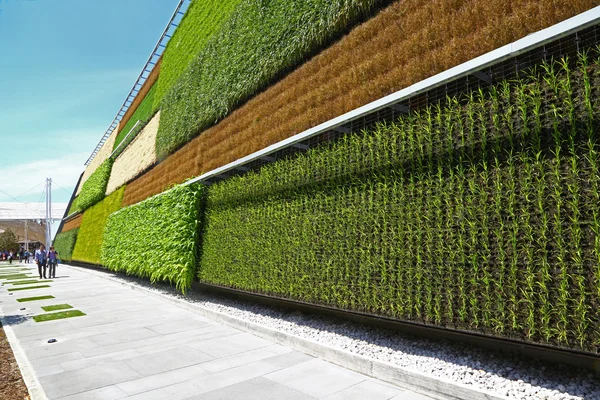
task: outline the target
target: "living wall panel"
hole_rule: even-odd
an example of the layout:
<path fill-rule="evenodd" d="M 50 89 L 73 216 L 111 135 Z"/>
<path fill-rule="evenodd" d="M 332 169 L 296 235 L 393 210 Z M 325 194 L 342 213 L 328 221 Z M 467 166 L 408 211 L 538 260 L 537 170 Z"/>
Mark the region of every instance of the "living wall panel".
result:
<path fill-rule="evenodd" d="M 84 211 L 83 217 L 72 256 L 72 260 L 85 262 L 95 264 L 100 264 L 100 255 L 104 230 L 108 216 L 122 207 L 122 200 L 125 187 L 123 187 L 104 198 L 101 202 Z"/>
<path fill-rule="evenodd" d="M 137 120 L 142 120 L 146 121 L 153 113 L 153 109 L 152 105 L 154 101 L 156 89 L 156 83 L 159 78 L 162 64 L 162 57 L 160 57 L 156 63 L 156 64 L 148 76 L 121 120 L 117 130 L 118 134 L 113 147 L 116 147 L 123 137 L 131 128 Z M 138 112 L 138 107 L 142 107 L 143 111 Z M 123 135 L 121 131 L 126 131 Z M 141 103 L 147 103 L 143 105 L 143 107 Z M 140 118 L 140 113 L 143 113 Z M 139 115 L 133 115 L 137 113 Z"/>
<path fill-rule="evenodd" d="M 177 288 L 184 291 L 190 287 L 197 265 L 197 251 L 199 224 L 199 213 L 202 188 L 196 184 L 177 187 L 132 206 L 123 209 L 109 216 L 104 235 L 101 257 L 102 264 L 111 270 L 122 271 L 132 275 L 148 278 L 153 282 L 166 281 L 176 284 Z"/>
<path fill-rule="evenodd" d="M 364 18 L 374 12 L 376 6 L 384 0 L 301 0 L 291 3 L 285 0 L 274 0 L 262 2 L 251 0 L 242 0 L 216 34 L 208 40 L 206 46 L 190 64 L 188 68 L 161 102 L 162 119 L 157 137 L 156 148 L 159 159 L 163 159 L 219 120 L 229 114 L 232 110 L 282 76 L 285 72 L 301 63 L 314 52 L 319 50 Z"/>
<path fill-rule="evenodd" d="M 600 234 L 600 144 L 597 137 L 600 112 L 600 60 L 597 55 L 546 66 L 517 82 L 504 82 L 487 92 L 473 93 L 410 115 L 361 135 L 350 136 L 302 156 L 265 166 L 261 171 L 229 179 L 210 186 L 208 192 L 199 279 L 213 284 L 404 320 L 598 353 L 600 346 Z"/>
<path fill-rule="evenodd" d="M 151 87 L 151 88 L 146 94 L 126 123 L 124 123 L 123 128 L 119 132 L 115 140 L 113 150 L 117 148 L 123 141 L 128 134 L 138 121 L 142 121 L 139 123 L 147 123 L 152 118 L 154 113 L 152 107 L 154 96 L 156 89 L 156 84 Z"/>
<path fill-rule="evenodd" d="M 85 183 L 89 178 L 96 170 L 103 163 L 109 158 L 112 152 L 118 130 L 118 126 L 107 139 L 98 152 L 94 158 L 90 163 L 85 169 L 80 181 L 79 185 L 76 191 L 76 196 L 79 195 Z"/>
<path fill-rule="evenodd" d="M 83 218 L 83 214 L 80 214 L 66 222 L 64 224 L 61 232 L 66 232 L 80 227 Z"/>
<path fill-rule="evenodd" d="M 79 195 L 77 198 L 77 206 L 78 210 L 83 211 L 87 209 L 102 200 L 105 196 L 106 189 L 111 173 L 113 162 L 113 158 L 108 158 L 103 162 L 85 182 Z"/>
<path fill-rule="evenodd" d="M 156 135 L 160 118 L 160 112 L 157 112 L 153 118 L 148 122 L 141 131 L 114 161 L 109 181 L 106 190 L 107 195 L 129 181 L 156 162 L 155 143 Z"/>
<path fill-rule="evenodd" d="M 191 62 L 204 48 L 209 38 L 214 35 L 241 0 L 193 0 L 186 13 L 167 45 L 162 57 L 163 62 L 152 109 L 156 110 L 160 108 L 160 104 L 166 93 L 172 88 Z"/>
<path fill-rule="evenodd" d="M 72 253 L 75 245 L 79 229 L 75 228 L 68 231 L 64 231 L 57 234 L 54 240 L 53 245 L 58 253 L 61 260 L 66 261 L 70 261 L 72 257 Z"/>
<path fill-rule="evenodd" d="M 125 197 L 125 204 L 133 204 L 187 179 L 226 164 L 381 97 L 387 95 L 458 64 L 587 10 L 600 3 L 596 0 L 555 1 L 551 0 L 486 1 L 476 0 L 438 3 L 413 0 L 395 2 L 366 22 L 354 29 L 337 43 L 320 53 L 264 92 L 257 95 L 216 125 L 208 129 L 147 174 L 129 185 Z"/>

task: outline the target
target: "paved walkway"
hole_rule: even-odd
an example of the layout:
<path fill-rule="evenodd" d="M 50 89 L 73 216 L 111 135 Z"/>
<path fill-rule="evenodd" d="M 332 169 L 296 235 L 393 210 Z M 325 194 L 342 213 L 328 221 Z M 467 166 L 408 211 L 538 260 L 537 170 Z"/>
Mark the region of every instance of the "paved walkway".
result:
<path fill-rule="evenodd" d="M 429 398 L 362 375 L 213 321 L 178 306 L 169 301 L 80 270 L 60 265 L 56 279 L 45 288 L 8 292 L 9 288 L 32 286 L 8 284 L 6 279 L 0 290 L 0 310 L 5 315 L 4 321 L 13 332 L 46 396 L 50 399 L 72 400 L 115 399 L 284 399 L 295 400 L 314 399 L 425 400 Z M 83 312 L 86 316 L 36 323 L 30 316 L 46 313 L 40 307 L 66 303 Z M 55 299 L 18 303 L 16 298 L 50 295 Z M 35 277 L 36 273 L 30 264 L 16 264 L 17 268 L 29 267 Z M 49 345 L 48 340 L 53 338 L 58 341 Z M 8 268 L 0 268 L 1 276 Z"/>

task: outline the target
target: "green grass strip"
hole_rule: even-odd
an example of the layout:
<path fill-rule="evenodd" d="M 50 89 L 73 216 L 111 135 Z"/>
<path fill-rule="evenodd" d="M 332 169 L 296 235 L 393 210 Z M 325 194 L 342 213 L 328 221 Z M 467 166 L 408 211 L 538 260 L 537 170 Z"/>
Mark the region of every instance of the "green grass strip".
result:
<path fill-rule="evenodd" d="M 11 280 L 19 280 L 26 279 L 30 279 L 33 277 L 30 275 L 9 275 L 11 276 L 0 277 L 0 279 Z"/>
<path fill-rule="evenodd" d="M 6 282 L 14 285 L 32 284 L 43 283 L 48 283 L 53 281 L 51 280 L 24 280 L 22 281 L 18 281 Z"/>
<path fill-rule="evenodd" d="M 71 305 L 67 304 L 60 304 L 56 305 L 53 305 L 40 307 L 46 312 L 55 311 L 69 309 L 73 308 Z"/>
<path fill-rule="evenodd" d="M 15 291 L 26 290 L 44 288 L 48 288 L 51 286 L 49 285 L 38 285 L 40 286 L 36 286 L 24 287 L 8 289 L 9 292 Z"/>
<path fill-rule="evenodd" d="M 64 311 L 50 314 L 42 314 L 33 316 L 34 321 L 41 322 L 61 319 L 81 316 L 85 316 L 86 314 L 78 310 L 72 310 L 68 311 Z"/>
<path fill-rule="evenodd" d="M 47 295 L 43 296 L 38 296 L 34 297 L 20 298 L 16 300 L 19 302 L 25 302 L 43 300 L 50 299 L 54 299 L 55 297 L 51 295 Z"/>

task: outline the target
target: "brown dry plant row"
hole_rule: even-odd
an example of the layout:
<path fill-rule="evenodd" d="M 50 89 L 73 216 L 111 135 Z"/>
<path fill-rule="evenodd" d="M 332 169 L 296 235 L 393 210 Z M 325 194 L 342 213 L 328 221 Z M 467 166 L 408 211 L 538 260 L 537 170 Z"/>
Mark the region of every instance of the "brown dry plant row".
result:
<path fill-rule="evenodd" d="M 162 56 L 161 56 L 152 70 L 136 96 L 127 111 L 124 115 L 117 129 L 117 135 L 127 124 L 127 123 L 133 114 L 144 99 L 149 91 L 157 80 L 160 74 L 160 69 L 162 60 Z"/>
<path fill-rule="evenodd" d="M 226 164 L 412 84 L 539 30 L 564 20 L 600 4 L 600 0 L 406 0 L 395 2 L 277 83 L 245 104 L 128 186 L 124 199 L 125 205 L 134 204 L 187 179 Z"/>
<path fill-rule="evenodd" d="M 66 232 L 80 227 L 82 220 L 83 216 L 83 212 L 68 221 L 64 223 L 63 227 L 61 231 L 62 232 Z"/>

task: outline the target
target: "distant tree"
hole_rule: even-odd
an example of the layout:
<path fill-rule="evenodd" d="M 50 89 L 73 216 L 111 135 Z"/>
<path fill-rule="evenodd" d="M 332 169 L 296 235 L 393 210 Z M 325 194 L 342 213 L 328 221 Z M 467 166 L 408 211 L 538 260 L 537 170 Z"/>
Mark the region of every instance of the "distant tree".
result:
<path fill-rule="evenodd" d="M 17 235 L 9 229 L 8 229 L 1 233 L 0 234 L 0 250 L 4 251 L 9 251 L 11 250 L 15 252 L 19 249 L 19 245 L 17 239 Z"/>

